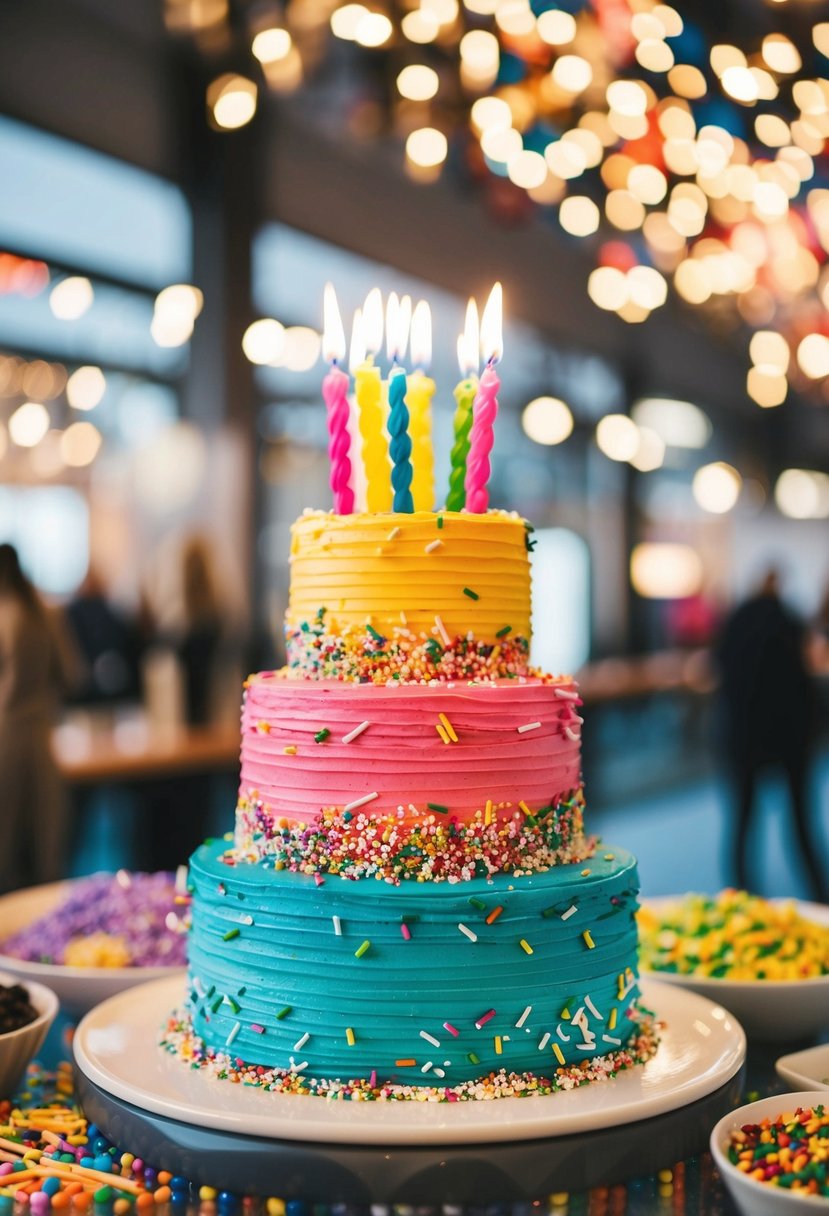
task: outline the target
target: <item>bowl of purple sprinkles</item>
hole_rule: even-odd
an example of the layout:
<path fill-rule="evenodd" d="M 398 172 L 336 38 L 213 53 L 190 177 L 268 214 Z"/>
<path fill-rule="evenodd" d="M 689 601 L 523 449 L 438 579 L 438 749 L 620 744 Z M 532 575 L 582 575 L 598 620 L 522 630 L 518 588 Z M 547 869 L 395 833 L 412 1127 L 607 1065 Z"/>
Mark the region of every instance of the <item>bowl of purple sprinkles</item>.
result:
<path fill-rule="evenodd" d="M 59 997 L 64 1012 L 80 1016 L 104 999 L 134 985 L 163 976 L 186 965 L 186 937 L 189 919 L 186 867 L 181 867 L 178 873 L 139 873 L 122 870 L 22 890 L 0 897 L 0 968 L 24 981 L 38 981 L 49 986 Z"/>

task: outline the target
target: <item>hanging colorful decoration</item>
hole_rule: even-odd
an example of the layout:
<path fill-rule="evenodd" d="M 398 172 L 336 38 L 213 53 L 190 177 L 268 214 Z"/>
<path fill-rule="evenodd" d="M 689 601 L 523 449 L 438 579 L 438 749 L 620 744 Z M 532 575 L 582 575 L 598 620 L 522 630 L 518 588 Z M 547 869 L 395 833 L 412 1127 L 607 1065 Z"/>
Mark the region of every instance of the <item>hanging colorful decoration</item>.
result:
<path fill-rule="evenodd" d="M 821 384 L 829 397 L 829 23 L 784 0 L 742 21 L 734 42 L 702 24 L 695 7 L 642 0 L 569 0 L 564 8 L 543 0 L 421 0 L 404 12 L 383 3 L 309 6 L 287 3 L 282 28 L 251 27 L 252 47 L 267 83 L 275 90 L 296 88 L 306 69 L 322 63 L 321 26 L 328 24 L 332 36 L 388 58 L 384 79 L 396 81 L 392 92 L 373 102 L 364 74 L 355 74 L 354 103 L 341 107 L 345 122 L 383 132 L 405 129 L 405 167 L 417 180 L 435 179 L 449 162 L 479 184 L 494 215 L 513 223 L 541 212 L 569 239 L 585 243 L 595 266 L 585 285 L 593 304 L 631 324 L 643 323 L 670 295 L 701 313 L 721 332 L 772 334 L 774 359 L 753 359 L 746 392 L 761 406 L 779 405 L 793 383 L 800 391 Z"/>

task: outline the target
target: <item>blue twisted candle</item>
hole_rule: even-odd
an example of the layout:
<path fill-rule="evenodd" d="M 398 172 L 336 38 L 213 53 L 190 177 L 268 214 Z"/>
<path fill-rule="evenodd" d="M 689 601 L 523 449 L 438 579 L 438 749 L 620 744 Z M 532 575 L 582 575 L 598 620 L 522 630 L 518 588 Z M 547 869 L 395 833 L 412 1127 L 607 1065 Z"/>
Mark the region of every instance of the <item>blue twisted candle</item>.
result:
<path fill-rule="evenodd" d="M 390 375 L 388 387 L 389 412 L 388 421 L 388 429 L 390 437 L 389 452 L 392 462 L 391 480 L 394 493 L 393 498 L 393 510 L 397 512 L 412 513 L 414 509 L 411 487 L 413 472 L 411 461 L 412 443 L 408 432 L 409 414 L 405 401 L 407 386 L 407 378 L 402 368 L 395 367 Z"/>

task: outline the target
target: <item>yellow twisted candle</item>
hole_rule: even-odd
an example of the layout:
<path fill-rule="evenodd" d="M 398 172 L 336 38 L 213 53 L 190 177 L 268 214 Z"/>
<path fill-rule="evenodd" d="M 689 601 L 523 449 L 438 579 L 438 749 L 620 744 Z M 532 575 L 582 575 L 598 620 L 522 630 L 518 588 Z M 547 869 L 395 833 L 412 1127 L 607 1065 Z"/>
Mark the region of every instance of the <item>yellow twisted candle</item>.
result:
<path fill-rule="evenodd" d="M 385 424 L 382 385 L 379 368 L 374 365 L 373 356 L 380 347 L 382 339 L 382 305 L 379 290 L 374 288 L 367 299 L 362 314 L 362 325 L 355 328 L 350 361 L 354 377 L 359 429 L 362 440 L 362 456 L 366 479 L 366 503 L 368 512 L 384 512 L 392 510 L 391 468 Z"/>
<path fill-rule="evenodd" d="M 421 300 L 414 310 L 411 333 L 412 362 L 418 367 L 408 378 L 406 401 L 409 413 L 409 434 L 412 444 L 411 460 L 413 471 L 411 489 L 415 511 L 431 511 L 435 503 L 434 457 L 432 441 L 432 419 L 431 415 L 432 399 L 436 388 L 435 383 L 426 373 L 431 357 L 431 317 L 428 304 Z"/>

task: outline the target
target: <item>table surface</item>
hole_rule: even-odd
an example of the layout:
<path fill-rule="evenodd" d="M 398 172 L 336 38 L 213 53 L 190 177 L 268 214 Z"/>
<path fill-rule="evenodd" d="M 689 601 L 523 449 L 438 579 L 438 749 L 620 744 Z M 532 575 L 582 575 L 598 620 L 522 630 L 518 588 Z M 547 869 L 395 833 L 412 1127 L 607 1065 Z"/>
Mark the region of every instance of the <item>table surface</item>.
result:
<path fill-rule="evenodd" d="M 130 782 L 236 769 L 239 762 L 240 735 L 238 725 L 194 727 L 181 726 L 156 730 L 138 717 L 118 723 L 63 724 L 53 732 L 53 750 L 62 776 L 69 785 L 79 786 L 100 783 Z"/>
<path fill-rule="evenodd" d="M 723 1186 L 708 1152 L 673 1164 L 653 1175 L 629 1178 L 614 1185 L 597 1187 L 587 1191 L 538 1195 L 533 1201 L 497 1202 L 481 1205 L 399 1203 L 366 1205 L 326 1203 L 294 1199 L 275 1206 L 273 1198 L 218 1196 L 216 1201 L 201 1201 L 194 1192 L 191 1202 L 172 1205 L 171 1216 L 284 1216 L 317 1216 L 533 1216 L 537 1213 L 552 1216 L 736 1216 L 737 1212 Z M 750 1044 L 744 1074 L 744 1101 L 787 1090 L 788 1086 L 775 1075 L 774 1062 L 779 1056 L 804 1044 Z M 56 1027 L 48 1040 L 44 1058 L 47 1066 L 54 1066 L 60 1053 L 56 1046 L 59 1041 Z M 291 1193 L 288 1186 L 280 1187 L 286 1176 L 283 1160 L 275 1171 L 271 1197 Z M 186 1177 L 187 1151 L 182 1149 L 180 1173 Z M 64 1054 L 69 1036 L 65 1021 L 62 1028 Z M 119 1144 L 122 1151 L 134 1151 L 135 1145 Z M 25 1216 L 26 1209 L 17 1208 L 13 1216 Z M 544 1143 L 539 1143 L 537 1152 L 544 1153 Z"/>

